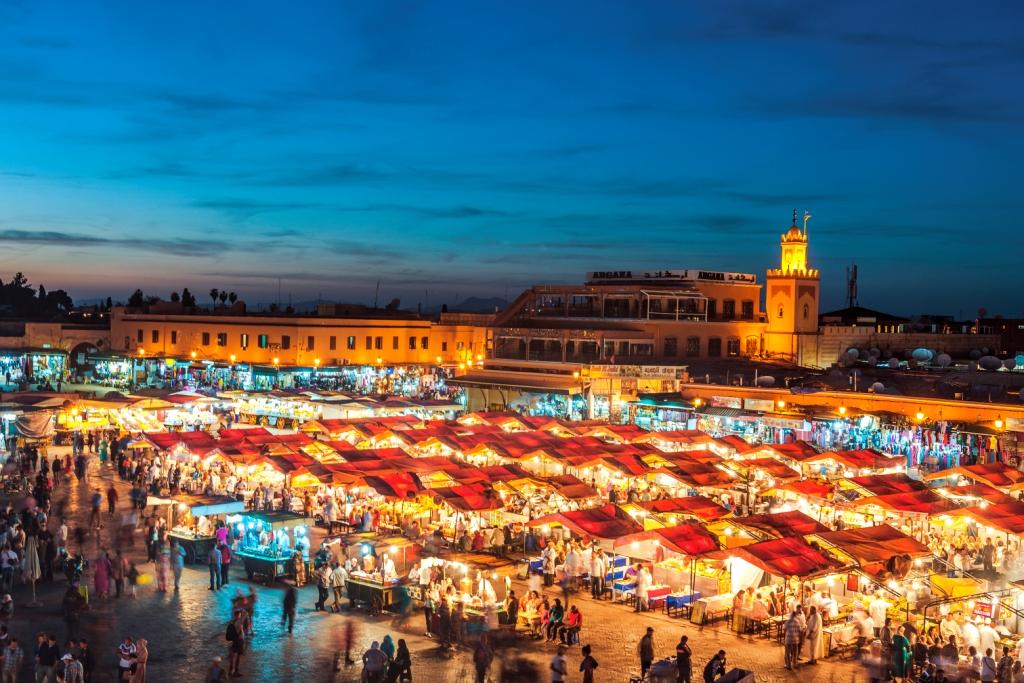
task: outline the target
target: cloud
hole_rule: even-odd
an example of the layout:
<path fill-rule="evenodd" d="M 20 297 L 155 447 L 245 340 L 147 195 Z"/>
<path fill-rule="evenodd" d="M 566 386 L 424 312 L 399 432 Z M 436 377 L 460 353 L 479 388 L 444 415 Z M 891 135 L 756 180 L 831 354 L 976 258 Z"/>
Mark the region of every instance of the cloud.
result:
<path fill-rule="evenodd" d="M 223 255 L 228 252 L 253 247 L 242 247 L 232 242 L 204 237 L 195 239 L 180 238 L 166 239 L 146 239 L 126 237 L 109 238 L 83 234 L 51 230 L 31 231 L 15 229 L 0 230 L 0 244 L 13 245 L 37 245 L 61 248 L 76 247 L 99 247 L 122 248 L 156 253 L 160 252 L 180 256 L 208 258 Z"/>
<path fill-rule="evenodd" d="M 192 201 L 190 205 L 197 208 L 208 209 L 219 211 L 237 219 L 245 219 L 257 214 L 289 212 L 317 208 L 319 204 L 308 202 L 287 202 L 269 201 L 241 198 L 221 198 Z"/>
<path fill-rule="evenodd" d="M 490 208 L 468 205 L 449 207 L 431 207 L 401 204 L 374 204 L 361 207 L 352 207 L 343 210 L 357 213 L 368 212 L 398 212 L 412 214 L 422 219 L 452 219 L 494 217 L 507 217 L 517 215 L 511 212 Z"/>

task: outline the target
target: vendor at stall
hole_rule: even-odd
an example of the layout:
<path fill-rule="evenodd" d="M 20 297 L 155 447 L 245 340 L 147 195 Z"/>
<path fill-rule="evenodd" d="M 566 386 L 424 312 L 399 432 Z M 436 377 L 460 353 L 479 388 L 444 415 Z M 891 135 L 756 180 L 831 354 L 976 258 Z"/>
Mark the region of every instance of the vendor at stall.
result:
<path fill-rule="evenodd" d="M 394 561 L 387 553 L 382 555 L 381 564 L 381 571 L 385 580 L 392 581 L 397 579 L 398 577 Z"/>

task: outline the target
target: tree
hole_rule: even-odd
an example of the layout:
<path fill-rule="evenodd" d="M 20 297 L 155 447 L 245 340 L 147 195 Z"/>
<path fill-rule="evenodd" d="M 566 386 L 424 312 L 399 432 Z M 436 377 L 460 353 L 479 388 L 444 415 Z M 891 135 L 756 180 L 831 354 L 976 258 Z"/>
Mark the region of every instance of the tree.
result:
<path fill-rule="evenodd" d="M 170 301 L 173 303 L 178 303 L 182 300 L 178 292 L 175 291 L 170 293 Z"/>
<path fill-rule="evenodd" d="M 235 304 L 238 298 L 237 294 L 232 291 L 228 293 L 228 298 L 229 302 L 233 305 Z"/>
<path fill-rule="evenodd" d="M 113 305 L 112 298 L 108 296 L 105 303 L 106 310 L 109 311 L 111 310 Z"/>
<path fill-rule="evenodd" d="M 136 289 L 130 297 L 129 296 L 128 305 L 130 307 L 137 308 L 141 308 L 144 304 L 145 296 L 141 289 Z"/>
<path fill-rule="evenodd" d="M 228 296 L 228 292 L 223 290 L 219 292 L 219 299 L 222 305 L 226 303 Z"/>
<path fill-rule="evenodd" d="M 216 288 L 212 288 L 209 294 L 212 300 L 215 308 L 216 306 L 219 294 L 219 290 Z"/>
<path fill-rule="evenodd" d="M 193 308 L 196 306 L 196 302 L 195 298 L 188 289 L 187 287 L 182 290 L 181 298 L 181 302 L 185 308 Z"/>
<path fill-rule="evenodd" d="M 44 285 L 40 284 L 38 291 L 38 299 L 45 302 L 47 298 L 47 293 Z"/>

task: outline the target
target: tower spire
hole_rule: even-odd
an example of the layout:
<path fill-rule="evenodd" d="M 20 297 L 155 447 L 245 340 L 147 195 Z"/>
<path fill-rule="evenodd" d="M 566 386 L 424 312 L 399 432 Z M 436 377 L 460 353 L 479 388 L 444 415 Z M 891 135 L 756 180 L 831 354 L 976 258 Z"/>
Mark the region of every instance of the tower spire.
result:
<path fill-rule="evenodd" d="M 797 210 L 795 207 L 793 210 L 792 226 L 795 227 L 797 226 Z"/>
<path fill-rule="evenodd" d="M 812 216 L 808 211 L 804 211 L 804 230 L 803 230 L 805 241 L 807 237 L 807 227 L 808 223 Z"/>

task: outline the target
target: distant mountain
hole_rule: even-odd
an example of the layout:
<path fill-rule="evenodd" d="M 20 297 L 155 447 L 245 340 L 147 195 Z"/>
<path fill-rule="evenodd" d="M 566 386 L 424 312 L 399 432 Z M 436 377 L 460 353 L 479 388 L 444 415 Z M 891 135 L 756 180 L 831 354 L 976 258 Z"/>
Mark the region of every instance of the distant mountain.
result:
<path fill-rule="evenodd" d="M 453 312 L 480 313 L 491 313 L 503 310 L 508 307 L 509 302 L 502 298 L 498 297 L 486 298 L 474 297 L 470 297 L 457 304 L 448 306 L 448 311 Z M 441 311 L 442 306 L 438 305 L 427 308 L 424 312 L 429 313 L 436 313 Z"/>

